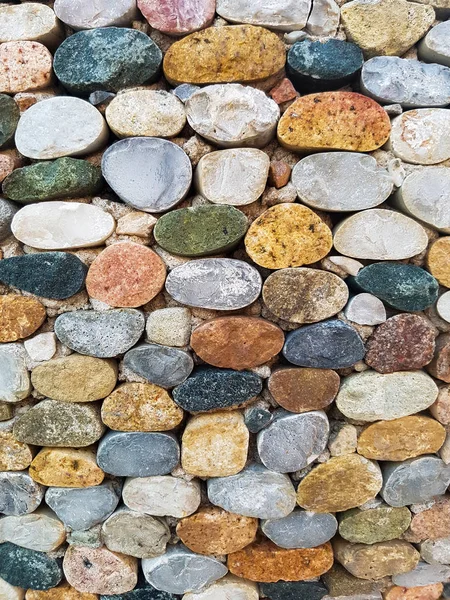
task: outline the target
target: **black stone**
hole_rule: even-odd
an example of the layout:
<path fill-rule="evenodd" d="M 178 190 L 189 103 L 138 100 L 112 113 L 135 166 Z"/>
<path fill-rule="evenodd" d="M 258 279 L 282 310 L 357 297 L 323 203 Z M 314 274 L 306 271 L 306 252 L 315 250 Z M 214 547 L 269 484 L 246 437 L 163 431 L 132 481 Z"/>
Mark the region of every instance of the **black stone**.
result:
<path fill-rule="evenodd" d="M 275 583 L 260 583 L 260 590 L 269 600 L 320 600 L 329 593 L 324 584 L 320 582 L 279 582 Z"/>
<path fill-rule="evenodd" d="M 442 597 L 446 599 L 450 598 L 450 583 L 444 583 L 444 587 Z"/>
<path fill-rule="evenodd" d="M 149 584 L 139 583 L 134 590 L 125 593 L 116 595 L 100 595 L 100 600 L 177 600 L 178 597 L 168 592 L 158 590 Z"/>
<path fill-rule="evenodd" d="M 20 547 L 8 542 L 0 545 L 0 577 L 11 585 L 26 589 L 45 590 L 52 588 L 59 584 L 62 578 L 62 570 L 59 561 L 48 556 L 45 553 Z"/>
<path fill-rule="evenodd" d="M 257 433 L 270 424 L 274 417 L 272 413 L 268 410 L 264 408 L 255 406 L 247 409 L 244 414 L 244 418 L 245 424 L 251 433 Z"/>

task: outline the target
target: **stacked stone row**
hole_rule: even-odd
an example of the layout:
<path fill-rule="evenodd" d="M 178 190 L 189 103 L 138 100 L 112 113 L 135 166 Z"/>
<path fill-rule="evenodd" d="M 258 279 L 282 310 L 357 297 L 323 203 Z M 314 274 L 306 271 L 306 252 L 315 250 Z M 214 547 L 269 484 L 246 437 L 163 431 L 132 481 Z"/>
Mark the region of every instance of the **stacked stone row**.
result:
<path fill-rule="evenodd" d="M 277 0 L 59 0 L 0 4 L 0 300 L 0 600 L 382 600 L 433 600 L 450 597 L 450 334 L 450 19 L 450 0 Z"/>

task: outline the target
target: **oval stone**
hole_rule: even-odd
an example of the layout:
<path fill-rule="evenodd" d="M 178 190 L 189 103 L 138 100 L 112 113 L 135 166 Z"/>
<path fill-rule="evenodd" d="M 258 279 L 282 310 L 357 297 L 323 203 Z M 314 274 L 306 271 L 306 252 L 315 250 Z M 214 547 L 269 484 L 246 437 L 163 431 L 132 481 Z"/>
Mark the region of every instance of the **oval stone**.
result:
<path fill-rule="evenodd" d="M 344 378 L 341 383 L 341 387 L 336 399 L 336 404 L 340 411 L 348 418 L 369 422 L 380 420 L 392 420 L 407 416 L 427 409 L 437 399 L 438 389 L 432 378 L 422 371 L 403 371 L 387 374 L 382 374 L 369 370 L 361 373 L 356 373 Z"/>
<path fill-rule="evenodd" d="M 422 541 L 427 539 L 432 540 L 437 540 L 441 538 L 446 538 L 450 536 L 450 496 L 446 495 L 435 499 L 424 510 L 413 515 L 410 530 L 415 539 Z"/>
<path fill-rule="evenodd" d="M 71 448 L 43 448 L 34 459 L 29 469 L 30 476 L 37 482 L 47 486 L 84 488 L 101 484 L 104 478 L 105 474 L 97 465 L 95 452 L 93 448 L 83 448 L 79 449 Z"/>
<path fill-rule="evenodd" d="M 111 145 L 102 156 L 102 172 L 105 179 L 114 192 L 126 203 L 139 210 L 155 213 L 164 212 L 178 204 L 186 195 L 190 187 L 192 176 L 191 162 L 185 152 L 173 142 L 156 138 L 141 138 L 137 137 L 122 140 Z"/>
<path fill-rule="evenodd" d="M 246 233 L 247 227 L 247 219 L 243 212 L 231 206 L 216 206 L 207 205 L 180 209 L 167 213 L 158 219 L 153 232 L 156 242 L 165 250 L 176 255 L 197 257 L 229 251 L 236 246 Z"/>
<path fill-rule="evenodd" d="M 103 437 L 98 446 L 97 457 L 98 464 L 105 472 L 115 476 L 144 477 L 156 475 L 164 475 L 171 472 L 178 464 L 180 453 L 179 446 L 175 436 L 165 433 L 127 432 L 116 432 L 110 431 Z"/>
<path fill-rule="evenodd" d="M 364 357 L 365 349 L 361 338 L 353 327 L 337 319 L 332 319 L 324 322 L 302 327 L 287 334 L 283 350 L 283 354 L 290 363 L 300 366 L 324 369 L 337 369 L 352 366 Z"/>
<path fill-rule="evenodd" d="M 16 295 L 0 295 L 0 342 L 13 342 L 19 339 L 26 338 L 35 332 L 42 324 L 46 318 L 46 311 L 43 305 L 37 299 Z"/>
<path fill-rule="evenodd" d="M 382 301 L 374 295 L 366 293 L 360 293 L 352 297 L 349 301 L 344 312 L 346 318 L 350 321 L 357 324 L 374 326 L 386 322 L 386 310 Z"/>
<path fill-rule="evenodd" d="M 448 36 L 450 29 L 450 25 L 447 21 L 443 21 L 431 29 L 423 39 L 418 46 L 418 50 L 419 58 L 427 62 L 435 62 L 450 67 L 450 46 Z"/>
<path fill-rule="evenodd" d="M 348 152 L 326 152 L 307 156 L 298 162 L 292 170 L 292 183 L 296 187 L 298 196 L 302 202 L 316 209 L 334 212 L 356 211 L 374 207 L 385 201 L 391 193 L 393 188 L 393 182 L 387 170 L 379 166 L 374 158 L 365 154 Z"/>
<path fill-rule="evenodd" d="M 12 472 L 4 471 L 0 473 L 0 512 L 4 515 L 20 515 L 32 513 L 38 508 L 44 498 L 45 488 L 31 478 L 27 471 Z"/>
<path fill-rule="evenodd" d="M 272 323 L 259 318 L 239 316 L 235 317 L 230 316 L 213 319 L 202 324 L 193 331 L 190 343 L 193 350 L 204 361 L 217 367 L 229 368 L 239 370 L 246 369 L 258 366 L 268 361 L 281 351 L 284 341 L 284 335 L 281 329 Z"/>
<path fill-rule="evenodd" d="M 284 146 L 292 150 L 302 152 L 311 152 L 323 150 L 344 150 L 366 152 L 375 150 L 381 146 L 388 140 L 391 128 L 388 115 L 374 100 L 353 92 L 323 92 L 323 93 L 307 95 L 294 101 L 284 113 L 278 124 L 278 141 Z"/>
<path fill-rule="evenodd" d="M 310 548 L 319 546 L 330 540 L 336 533 L 338 525 L 336 518 L 331 513 L 318 513 L 300 510 L 295 510 L 289 515 L 280 519 L 263 520 L 261 524 L 261 530 L 268 538 L 278 546 L 282 548 Z"/>
<path fill-rule="evenodd" d="M 431 244 L 426 257 L 427 268 L 440 284 L 448 288 L 450 284 L 450 272 L 448 260 L 450 245 L 450 237 L 446 236 L 444 237 L 440 237 Z"/>
<path fill-rule="evenodd" d="M 143 344 L 128 351 L 124 357 L 124 366 L 154 384 L 166 388 L 170 388 L 180 384 L 189 376 L 193 369 L 194 365 L 193 359 L 189 353 L 183 350 L 176 348 L 154 344 Z"/>
<path fill-rule="evenodd" d="M 108 139 L 109 131 L 106 123 L 100 112 L 88 102 L 74 97 L 62 96 L 46 99 L 33 105 L 22 114 L 16 132 L 15 143 L 20 153 L 29 158 L 40 160 L 45 160 L 68 156 L 78 156 L 95 152 L 105 145 Z"/>
<path fill-rule="evenodd" d="M 207 26 L 212 22 L 215 12 L 215 0 L 138 0 L 137 5 L 151 27 L 169 35 L 180 35 L 194 32 Z"/>
<path fill-rule="evenodd" d="M 51 48 L 60 43 L 63 36 L 61 25 L 59 24 L 53 11 L 49 6 L 32 2 L 21 5 L 5 5 L 0 8 L 0 42 L 23 41 L 27 40 L 39 42 Z"/>
<path fill-rule="evenodd" d="M 61 546 L 66 541 L 66 532 L 63 523 L 47 508 L 40 508 L 31 515 L 11 516 L 0 518 L 0 539 L 2 543 L 7 542 L 12 542 L 17 545 L 22 547 L 41 552 L 51 552 Z"/>
<path fill-rule="evenodd" d="M 400 507 L 381 506 L 366 510 L 361 510 L 357 508 L 341 513 L 339 517 L 339 535 L 346 540 L 354 543 L 371 544 L 382 542 L 401 537 L 404 532 L 408 529 L 411 521 L 411 514 L 407 507 Z"/>
<path fill-rule="evenodd" d="M 168 81 L 174 85 L 178 85 L 182 83 L 205 84 L 243 82 L 247 83 L 260 81 L 278 73 L 282 70 L 285 64 L 285 51 L 283 42 L 273 33 L 265 29 L 249 25 L 235 25 L 235 26 L 207 28 L 206 30 L 190 35 L 171 45 L 165 55 L 163 64 L 164 74 Z"/>
<path fill-rule="evenodd" d="M 10 542 L 0 544 L 0 577 L 12 585 L 23 588 L 28 589 L 46 590 L 54 587 L 61 581 L 63 574 L 59 562 L 44 553 L 33 550 L 20 547 Z"/>
<path fill-rule="evenodd" d="M 27 590 L 25 600 L 97 600 L 98 596 L 89 593 L 79 592 L 69 584 L 66 582 L 63 583 L 54 588 L 52 588 L 46 591 Z"/>
<path fill-rule="evenodd" d="M 113 217 L 95 205 L 73 202 L 48 201 L 50 202 L 32 204 L 21 208 L 14 217 L 11 226 L 12 232 L 18 240 L 31 247 L 44 250 L 60 250 L 98 246 L 103 242 L 113 233 L 115 225 Z"/>
<path fill-rule="evenodd" d="M 14 403 L 27 398 L 31 391 L 30 379 L 26 362 L 26 354 L 21 344 L 2 344 L 0 347 L 0 402 Z"/>
<path fill-rule="evenodd" d="M 243 308 L 253 303 L 260 294 L 262 282 L 259 272 L 252 266 L 244 261 L 233 259 L 208 258 L 187 262 L 175 268 L 168 274 L 166 282 L 166 291 L 178 302 L 185 305 L 216 310 L 235 310 Z"/>
<path fill-rule="evenodd" d="M 334 371 L 327 369 L 299 368 L 283 368 L 274 371 L 268 379 L 268 390 L 278 404 L 287 410 L 294 413 L 302 413 L 322 409 L 331 404 L 339 389 L 340 381 L 339 375 Z"/>
<path fill-rule="evenodd" d="M 136 0 L 118 0 L 113 3 L 111 3 L 106 0 L 100 0 L 94 5 L 88 0 L 55 0 L 53 8 L 58 19 L 75 30 L 115 26 L 127 26 L 137 15 L 136 4 Z"/>
<path fill-rule="evenodd" d="M 279 270 L 271 274 L 266 280 L 263 286 L 262 295 L 264 302 L 271 313 L 284 320 L 294 323 L 311 323 L 324 320 L 340 312 L 347 302 L 349 293 L 345 282 L 335 274 L 321 270 L 306 268 L 290 268 Z"/>
<path fill-rule="evenodd" d="M 19 121 L 20 113 L 19 107 L 16 103 L 13 98 L 5 94 L 0 94 L 0 147 L 8 143 L 13 137 Z"/>
<path fill-rule="evenodd" d="M 392 122 L 392 130 L 389 145 L 395 156 L 408 163 L 423 165 L 433 165 L 444 161 L 450 158 L 450 116 L 446 109 L 436 108 L 424 108 L 408 111 L 397 117 Z"/>
<path fill-rule="evenodd" d="M 227 600 L 234 597 L 237 600 L 259 600 L 258 586 L 254 583 L 231 575 L 230 574 L 197 592 L 189 593 L 185 594 L 182 600 Z M 161 600 L 165 600 L 163 597 Z"/>
<path fill-rule="evenodd" d="M 296 31 L 304 28 L 308 18 L 311 6 L 310 0 L 280 0 L 275 4 L 268 3 L 263 0 L 218 0 L 217 5 L 217 13 L 228 22 L 248 23 L 282 31 Z"/>

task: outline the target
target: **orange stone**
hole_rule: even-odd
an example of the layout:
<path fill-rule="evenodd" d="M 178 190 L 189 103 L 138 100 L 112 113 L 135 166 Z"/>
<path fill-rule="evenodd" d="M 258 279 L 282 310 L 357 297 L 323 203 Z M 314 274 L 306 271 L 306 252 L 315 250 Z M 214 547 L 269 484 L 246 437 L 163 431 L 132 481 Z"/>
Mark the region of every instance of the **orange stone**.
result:
<path fill-rule="evenodd" d="M 358 93 L 337 91 L 320 93 L 303 96 L 290 105 L 281 118 L 278 125 L 278 140 L 284 146 L 292 150 L 302 152 L 308 151 L 312 152 L 320 150 L 343 150 L 363 152 L 372 151 L 380 147 L 388 140 L 391 128 L 389 117 L 382 107 L 373 100 Z"/>
<path fill-rule="evenodd" d="M 335 371 L 328 369 L 302 368 L 283 368 L 273 372 L 268 381 L 268 387 L 271 394 L 277 403 L 287 410 L 296 413 L 300 413 L 322 409 L 331 404 L 338 392 L 340 383 L 340 377 Z"/>
<path fill-rule="evenodd" d="M 419 513 L 413 515 L 409 531 L 420 541 L 427 539 L 436 539 L 450 536 L 450 496 L 446 495 L 437 499 L 434 505 L 430 508 Z"/>
<path fill-rule="evenodd" d="M 314 548 L 300 549 L 282 549 L 269 540 L 265 540 L 250 545 L 240 551 L 229 554 L 228 559 L 228 567 L 231 573 L 253 581 L 264 582 L 291 581 L 302 581 L 317 577 L 328 571 L 333 566 L 333 551 L 330 542 Z"/>
<path fill-rule="evenodd" d="M 289 181 L 291 173 L 291 168 L 286 162 L 282 161 L 274 161 L 270 163 L 269 172 L 269 184 L 273 186 L 278 189 L 286 185 Z"/>
<path fill-rule="evenodd" d="M 5 295 L 0 297 L 0 342 L 10 342 L 27 337 L 34 333 L 43 323 L 46 317 L 46 311 L 43 305 L 37 300 L 33 298 L 16 295 Z"/>
<path fill-rule="evenodd" d="M 37 455 L 32 462 L 29 469 L 30 476 L 37 482 L 45 486 L 66 487 L 72 487 L 81 488 L 99 485 L 104 479 L 104 472 L 97 466 L 96 459 L 96 452 L 89 448 L 76 449 L 74 448 L 43 448 Z"/>
<path fill-rule="evenodd" d="M 159 256 L 148 247 L 132 242 L 121 242 L 112 245 L 103 250 L 93 262 L 86 277 L 86 286 L 89 296 L 114 307 L 138 307 L 144 305 L 156 296 L 161 290 L 165 282 L 166 272 L 165 264 Z"/>
<path fill-rule="evenodd" d="M 417 587 L 412 587 L 408 588 L 399 586 L 392 587 L 383 593 L 384 600 L 437 600 L 440 598 L 443 591 L 443 583 L 437 583 L 429 585 Z"/>
<path fill-rule="evenodd" d="M 208 363 L 217 367 L 228 368 L 239 370 L 255 367 L 268 361 L 281 351 L 284 343 L 284 335 L 282 330 L 272 323 L 260 318 L 239 316 L 221 317 L 206 322 L 196 328 L 192 334 L 190 344 L 192 348 L 201 359 Z"/>
<path fill-rule="evenodd" d="M 430 272 L 438 281 L 442 285 L 450 289 L 450 236 L 445 237 L 441 237 L 431 244 L 428 252 L 426 261 L 427 263 L 427 267 Z"/>
<path fill-rule="evenodd" d="M 294 99 L 299 96 L 292 83 L 288 78 L 285 78 L 273 88 L 270 90 L 269 94 L 272 98 L 277 104 L 282 104 L 289 101 Z"/>
<path fill-rule="evenodd" d="M 0 92 L 11 94 L 33 91 L 50 86 L 52 75 L 52 55 L 43 44 L 33 41 L 14 41 L 0 44 Z"/>
<path fill-rule="evenodd" d="M 79 592 L 66 582 L 59 586 L 48 590 L 41 591 L 29 589 L 26 593 L 25 600 L 98 600 L 98 595 L 84 592 Z"/>
<path fill-rule="evenodd" d="M 26 469 L 31 464 L 33 457 L 32 447 L 26 444 L 16 440 L 11 432 L 0 432 L 0 471 L 18 471 Z"/>
<path fill-rule="evenodd" d="M 194 552 L 207 555 L 214 554 L 223 555 L 239 551 L 254 541 L 258 527 L 258 519 L 235 514 L 226 511 L 221 508 L 212 506 L 200 508 L 197 513 L 180 520 L 176 529 L 176 533 L 187 547 Z"/>

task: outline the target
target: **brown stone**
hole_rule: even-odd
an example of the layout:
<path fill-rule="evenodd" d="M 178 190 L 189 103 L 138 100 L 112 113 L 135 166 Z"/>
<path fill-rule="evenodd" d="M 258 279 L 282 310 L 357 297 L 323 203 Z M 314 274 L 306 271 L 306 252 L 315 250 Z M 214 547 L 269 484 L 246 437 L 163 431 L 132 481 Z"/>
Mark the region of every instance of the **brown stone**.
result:
<path fill-rule="evenodd" d="M 11 94 L 36 90 L 50 86 L 52 75 L 52 55 L 43 44 L 32 41 L 14 41 L 0 44 L 0 92 Z"/>
<path fill-rule="evenodd" d="M 281 82 L 276 85 L 275 87 L 270 90 L 269 94 L 275 102 L 279 105 L 294 99 L 299 96 L 292 83 L 288 78 L 283 78 Z"/>
<path fill-rule="evenodd" d="M 450 384 L 450 333 L 446 333 L 439 336 L 436 341 L 434 356 L 432 361 L 426 366 L 427 370 L 432 376 L 445 382 Z"/>
<path fill-rule="evenodd" d="M 15 169 L 23 166 L 23 160 L 19 154 L 16 150 L 7 150 L 0 153 L 0 183 Z"/>
<path fill-rule="evenodd" d="M 12 404 L 5 402 L 0 402 L 0 422 L 10 420 L 13 416 L 13 412 L 14 410 Z"/>
<path fill-rule="evenodd" d="M 221 507 L 202 507 L 195 514 L 180 520 L 176 529 L 177 534 L 185 545 L 194 552 L 207 555 L 216 554 L 221 555 L 233 553 L 242 549 L 254 541 L 258 527 L 258 519 L 235 514 L 225 511 Z"/>
<path fill-rule="evenodd" d="M 411 314 L 400 314 L 390 318 L 386 322 L 379 325 L 366 344 L 367 353 L 364 360 L 367 364 L 380 373 L 389 373 L 400 371 L 420 369 L 432 360 L 435 347 L 435 330 L 423 317 Z"/>
<path fill-rule="evenodd" d="M 390 421 L 380 421 L 369 426 L 363 431 L 358 440 L 357 452 L 368 459 L 387 461 L 402 461 L 425 454 L 431 454 L 437 452 L 444 442 L 446 435 L 445 428 L 435 420 L 424 416 L 415 415 L 404 417 Z"/>
<path fill-rule="evenodd" d="M 89 296 L 115 307 L 138 307 L 144 305 L 156 296 L 161 290 L 164 284 L 166 275 L 166 267 L 161 258 L 149 248 L 133 242 L 120 242 L 106 248 L 93 262 L 89 270 L 86 280 L 86 288 Z"/>
<path fill-rule="evenodd" d="M 78 449 L 72 448 L 43 448 L 37 455 L 32 462 L 29 469 L 30 476 L 37 482 L 45 486 L 66 487 L 75 487 L 80 488 L 98 485 L 104 480 L 104 472 L 97 466 L 96 459 L 96 453 L 93 449 L 87 448 Z"/>
<path fill-rule="evenodd" d="M 44 307 L 40 302 L 33 298 L 16 295 L 8 295 L 0 296 L 0 342 L 10 342 L 27 337 L 34 333 L 42 324 L 46 317 L 46 312 Z"/>
<path fill-rule="evenodd" d="M 284 343 L 284 335 L 282 330 L 272 323 L 256 317 L 231 316 L 213 319 L 204 323 L 195 329 L 192 334 L 190 344 L 192 348 L 201 359 L 214 366 L 239 370 L 255 367 L 268 361 L 281 351 Z"/>
<path fill-rule="evenodd" d="M 382 107 L 373 100 L 357 92 L 326 92 L 304 96 L 298 99 L 285 111 L 278 124 L 278 140 L 284 146 L 294 151 L 343 150 L 365 152 L 372 151 L 380 147 L 388 140 L 391 128 L 389 117 Z"/>
<path fill-rule="evenodd" d="M 383 595 L 384 600 L 437 600 L 440 598 L 443 591 L 443 583 L 437 583 L 429 585 L 417 587 L 412 587 L 408 588 L 400 586 L 394 586 L 387 590 Z"/>
<path fill-rule="evenodd" d="M 442 285 L 446 287 L 450 287 L 450 236 L 441 237 L 431 244 L 426 259 L 427 267 L 430 272 L 438 281 Z"/>
<path fill-rule="evenodd" d="M 25 600 L 98 600 L 98 595 L 96 594 L 87 593 L 78 591 L 66 582 L 65 581 L 62 585 L 48 590 L 41 591 L 29 589 L 26 593 Z"/>
<path fill-rule="evenodd" d="M 20 471 L 26 469 L 31 464 L 33 457 L 33 453 L 32 449 L 29 445 L 16 440 L 11 432 L 0 432 L 0 471 Z"/>
<path fill-rule="evenodd" d="M 269 174 L 268 183 L 278 189 L 286 185 L 289 181 L 291 173 L 291 168 L 286 162 L 282 161 L 271 161 L 269 169 Z"/>
<path fill-rule="evenodd" d="M 272 207 L 266 211 L 253 222 L 248 231 L 245 238 L 245 247 L 250 258 L 259 265 L 271 269 L 279 269 L 310 264 L 318 261 L 328 254 L 332 246 L 332 236 L 330 228 L 310 209 L 299 204 L 283 203 Z"/>
<path fill-rule="evenodd" d="M 311 579 L 321 575 L 330 569 L 333 564 L 333 552 L 330 542 L 314 548 L 300 549 L 282 549 L 269 540 L 265 540 L 251 544 L 242 550 L 228 555 L 228 567 L 231 573 L 250 580 L 259 582 L 298 581 Z"/>
<path fill-rule="evenodd" d="M 432 507 L 414 515 L 412 519 L 409 531 L 419 541 L 427 539 L 436 539 L 450 536 L 450 496 L 446 495 L 437 499 Z"/>
<path fill-rule="evenodd" d="M 429 408 L 431 415 L 440 423 L 444 425 L 450 425 L 450 386 L 446 385 L 442 385 L 439 389 L 438 396 L 435 402 Z"/>
<path fill-rule="evenodd" d="M 287 410 L 292 412 L 299 413 L 322 409 L 331 404 L 338 392 L 340 383 L 340 377 L 335 371 L 328 369 L 302 368 L 285 368 L 274 371 L 268 381 L 268 387 L 271 394 L 278 404 Z"/>
<path fill-rule="evenodd" d="M 336 561 L 332 568 L 328 572 L 323 575 L 323 580 L 329 591 L 330 597 L 367 595 L 375 594 L 386 587 L 391 581 L 387 578 L 376 580 L 366 580 L 355 577 Z"/>

